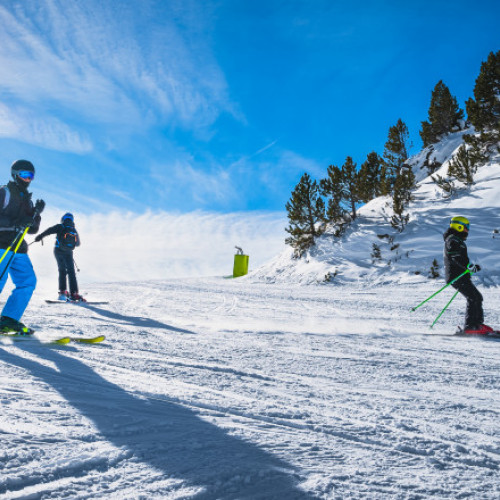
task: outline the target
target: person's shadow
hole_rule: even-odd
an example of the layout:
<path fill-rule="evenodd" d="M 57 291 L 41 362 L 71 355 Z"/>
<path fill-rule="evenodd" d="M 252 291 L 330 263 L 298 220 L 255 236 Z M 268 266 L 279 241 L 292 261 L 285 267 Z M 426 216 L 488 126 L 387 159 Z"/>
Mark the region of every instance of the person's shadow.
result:
<path fill-rule="evenodd" d="M 117 321 L 120 325 L 126 324 L 140 328 L 152 328 L 165 329 L 179 333 L 183 333 L 194 334 L 194 332 L 192 331 L 179 328 L 154 320 L 154 319 L 137 316 L 131 316 L 112 312 L 105 309 L 88 304 L 87 303 L 84 307 L 105 318 Z"/>
<path fill-rule="evenodd" d="M 141 461 L 154 468 L 167 478 L 182 480 L 185 486 L 200 487 L 200 492 L 191 498 L 202 499 L 311 499 L 315 497 L 298 488 L 298 475 L 288 463 L 244 440 L 230 435 L 220 428 L 206 421 L 189 408 L 166 400 L 148 398 L 141 399 L 103 378 L 85 364 L 66 355 L 59 349 L 22 346 L 27 351 L 32 351 L 55 364 L 55 369 L 0 348 L 0 357 L 4 362 L 24 369 L 56 390 L 78 411 L 94 423 L 102 437 L 120 449 L 129 452 L 131 459 Z M 14 484 L 9 491 L 17 491 L 29 485 L 24 480 L 22 486 Z M 62 468 L 54 473 L 64 477 L 73 473 Z M 40 479 L 35 474 L 31 484 L 37 484 Z M 7 491 L 5 486 L 0 489 L 0 494 Z M 163 492 L 165 496 L 172 490 Z"/>

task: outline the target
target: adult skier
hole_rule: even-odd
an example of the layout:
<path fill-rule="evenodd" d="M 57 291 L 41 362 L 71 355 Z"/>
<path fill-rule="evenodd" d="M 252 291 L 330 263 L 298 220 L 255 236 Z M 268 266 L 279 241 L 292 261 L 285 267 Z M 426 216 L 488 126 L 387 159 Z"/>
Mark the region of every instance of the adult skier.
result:
<path fill-rule="evenodd" d="M 465 242 L 468 236 L 470 224 L 468 219 L 461 216 L 451 218 L 450 226 L 443 235 L 445 241 L 444 250 L 445 278 L 448 283 L 459 276 L 468 269 L 473 273 L 479 272 L 481 268 L 478 264 L 472 265 L 469 260 L 467 249 Z M 465 323 L 463 333 L 468 334 L 486 334 L 493 331 L 492 328 L 484 324 L 484 317 L 482 304 L 483 298 L 481 294 L 472 282 L 470 273 L 467 273 L 451 285 L 462 294 L 467 299 L 467 305 L 465 319 Z"/>
<path fill-rule="evenodd" d="M 36 242 L 42 241 L 44 237 L 52 234 L 56 234 L 54 253 L 57 263 L 59 275 L 59 294 L 58 299 L 64 301 L 85 302 L 85 299 L 79 294 L 73 255 L 73 250 L 80 245 L 80 238 L 75 226 L 74 217 L 71 213 L 65 213 L 61 219 L 61 223 L 53 226 L 40 233 L 35 239 Z M 69 280 L 69 294 L 67 290 L 67 284 Z"/>
<path fill-rule="evenodd" d="M 43 200 L 37 200 L 34 206 L 31 194 L 28 189 L 35 176 L 35 169 L 32 163 L 26 160 L 17 160 L 11 166 L 11 172 L 12 180 L 0 188 L 0 256 L 4 256 L 0 264 L 0 294 L 3 289 L 9 274 L 15 286 L 3 308 L 0 319 L 0 331 L 24 334 L 30 334 L 34 331 L 20 322 L 36 286 L 36 278 L 31 261 L 27 253 L 29 247 L 24 239 L 25 233 L 34 234 L 38 232 L 41 219 L 40 215 L 46 204 Z"/>

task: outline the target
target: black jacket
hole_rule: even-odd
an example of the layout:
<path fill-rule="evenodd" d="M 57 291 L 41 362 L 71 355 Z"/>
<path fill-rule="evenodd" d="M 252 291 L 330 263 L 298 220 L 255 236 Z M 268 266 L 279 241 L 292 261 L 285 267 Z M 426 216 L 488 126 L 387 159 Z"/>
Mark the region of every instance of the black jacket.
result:
<path fill-rule="evenodd" d="M 11 244 L 19 231 L 25 228 L 30 218 L 34 216 L 35 210 L 31 199 L 32 195 L 25 189 L 20 188 L 16 182 L 11 181 L 5 186 L 0 187 L 0 248 L 5 249 Z M 41 219 L 40 215 L 36 215 L 28 232 L 30 234 L 35 234 L 38 232 Z M 24 239 L 18 250 L 18 253 L 27 253 L 28 245 Z"/>
<path fill-rule="evenodd" d="M 64 224 L 60 223 L 48 228 L 37 236 L 37 239 L 40 240 L 46 236 L 53 234 L 56 234 L 56 239 L 55 246 L 58 250 L 66 252 L 72 252 L 72 249 L 66 247 L 61 243 L 63 240 L 65 234 L 69 231 L 75 233 L 76 237 L 76 247 L 80 246 L 80 238 L 73 221 L 66 219 Z"/>
<path fill-rule="evenodd" d="M 449 227 L 443 236 L 445 241 L 444 250 L 444 254 L 445 276 L 447 283 L 462 274 L 467 268 L 469 261 L 467 250 L 467 247 L 463 238 L 463 233 L 460 233 Z M 470 279 L 470 275 L 464 275 L 464 279 Z M 462 281 L 462 277 L 459 281 Z"/>

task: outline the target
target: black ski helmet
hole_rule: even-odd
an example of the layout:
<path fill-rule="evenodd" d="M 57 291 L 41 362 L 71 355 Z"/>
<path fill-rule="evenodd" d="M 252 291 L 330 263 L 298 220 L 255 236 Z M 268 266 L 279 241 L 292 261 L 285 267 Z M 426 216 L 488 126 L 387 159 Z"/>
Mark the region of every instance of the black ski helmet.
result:
<path fill-rule="evenodd" d="M 16 160 L 11 166 L 11 174 L 14 180 L 15 180 L 18 173 L 22 171 L 28 171 L 33 172 L 34 175 L 35 173 L 35 168 L 33 164 L 29 161 L 25 160 Z"/>
<path fill-rule="evenodd" d="M 74 222 L 74 218 L 73 214 L 72 214 L 68 212 L 63 215 L 61 219 L 61 223 L 64 223 L 65 220 L 68 219 Z"/>

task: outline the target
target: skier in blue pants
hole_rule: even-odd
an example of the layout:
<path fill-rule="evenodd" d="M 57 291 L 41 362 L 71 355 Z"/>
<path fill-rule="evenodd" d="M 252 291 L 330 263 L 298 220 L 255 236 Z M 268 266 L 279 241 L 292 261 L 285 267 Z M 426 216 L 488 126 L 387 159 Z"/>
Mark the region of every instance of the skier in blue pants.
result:
<path fill-rule="evenodd" d="M 13 251 L 20 240 L 15 237 L 22 234 L 23 229 L 29 227 L 28 234 L 34 234 L 38 232 L 41 219 L 40 214 L 45 206 L 45 202 L 38 199 L 35 206 L 31 200 L 32 194 L 27 190 L 35 174 L 35 169 L 32 163 L 26 160 L 16 160 L 11 167 L 11 173 L 13 180 L 4 186 L 0 187 L 0 255 L 4 255 L 5 250 L 11 247 L 0 264 L 0 274 L 3 274 L 0 284 L 0 294 L 3 289 L 9 275 L 15 286 L 3 308 L 0 319 L 0 331 L 24 334 L 30 334 L 34 332 L 20 321 L 28 305 L 36 285 L 36 276 L 31 262 L 27 252 L 29 247 L 24 239 L 15 253 Z"/>

